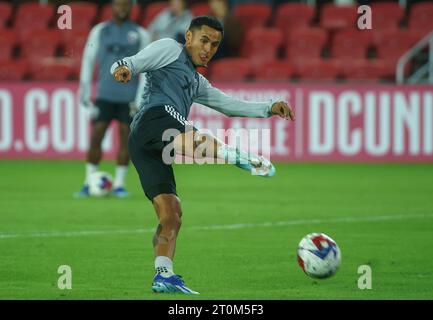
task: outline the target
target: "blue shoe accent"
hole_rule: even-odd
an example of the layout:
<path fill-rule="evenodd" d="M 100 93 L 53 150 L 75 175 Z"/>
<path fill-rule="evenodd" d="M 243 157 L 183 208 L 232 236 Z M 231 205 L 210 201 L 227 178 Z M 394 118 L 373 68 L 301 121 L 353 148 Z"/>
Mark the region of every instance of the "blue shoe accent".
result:
<path fill-rule="evenodd" d="M 188 288 L 183 281 L 181 276 L 177 275 L 173 275 L 167 278 L 157 273 L 153 280 L 152 287 L 153 292 L 158 293 L 172 293 L 195 294 L 199 294 L 199 293 Z"/>
<path fill-rule="evenodd" d="M 80 191 L 75 193 L 74 194 L 74 198 L 82 198 L 89 197 L 90 195 L 89 191 L 89 187 L 88 185 L 84 185 Z"/>
<path fill-rule="evenodd" d="M 130 196 L 130 195 L 126 190 L 124 187 L 117 187 L 119 188 L 114 188 L 112 191 L 112 195 L 119 198 L 126 198 Z"/>

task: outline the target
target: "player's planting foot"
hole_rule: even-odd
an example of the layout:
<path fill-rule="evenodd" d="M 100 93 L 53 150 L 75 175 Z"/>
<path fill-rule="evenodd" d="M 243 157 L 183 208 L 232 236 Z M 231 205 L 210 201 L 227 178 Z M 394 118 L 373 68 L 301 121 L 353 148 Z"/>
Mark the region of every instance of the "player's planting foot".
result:
<path fill-rule="evenodd" d="M 158 293 L 173 293 L 194 294 L 199 294 L 199 292 L 194 291 L 188 288 L 185 284 L 180 275 L 173 275 L 169 277 L 165 277 L 158 273 L 155 276 L 153 280 L 152 287 L 153 292 Z"/>
<path fill-rule="evenodd" d="M 128 193 L 124 187 L 117 187 L 112 190 L 112 194 L 114 197 L 121 198 L 126 198 L 130 196 L 129 191 Z"/>
<path fill-rule="evenodd" d="M 89 197 L 90 195 L 89 191 L 89 187 L 88 185 L 84 185 L 80 191 L 75 193 L 74 194 L 74 198 L 82 198 Z"/>

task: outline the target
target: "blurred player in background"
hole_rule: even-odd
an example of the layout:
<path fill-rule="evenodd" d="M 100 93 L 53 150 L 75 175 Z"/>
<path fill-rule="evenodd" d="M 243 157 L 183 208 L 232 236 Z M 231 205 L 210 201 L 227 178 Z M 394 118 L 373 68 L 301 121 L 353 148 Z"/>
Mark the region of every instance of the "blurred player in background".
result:
<path fill-rule="evenodd" d="M 90 145 L 87 155 L 85 181 L 81 191 L 75 194 L 76 197 L 85 197 L 89 195 L 89 189 L 88 184 L 90 175 L 97 170 L 102 157 L 101 143 L 112 120 L 117 120 L 119 125 L 119 137 L 120 145 L 117 158 L 117 164 L 112 194 L 118 197 L 125 197 L 129 195 L 125 188 L 124 181 L 128 169 L 129 157 L 127 145 L 130 124 L 133 115 L 136 111 L 141 94 L 137 87 L 143 88 L 143 82 L 139 87 L 139 81 L 144 82 L 137 76 L 133 77 L 127 85 L 122 85 L 115 81 L 110 73 L 110 66 L 117 60 L 125 56 L 133 55 L 149 44 L 151 40 L 150 34 L 143 28 L 129 20 L 134 0 L 112 0 L 112 7 L 113 19 L 96 25 L 91 31 L 84 50 L 81 69 L 79 94 L 80 104 L 89 109 L 92 121 Z M 91 102 L 92 81 L 95 64 L 98 64 L 98 77 L 95 104 Z"/>
<path fill-rule="evenodd" d="M 187 0 L 169 0 L 169 7 L 158 14 L 148 27 L 148 30 L 152 33 L 153 40 L 157 40 L 163 38 L 169 38 L 174 39 L 182 43 L 184 42 L 184 34 L 186 29 L 188 28 L 193 16 L 188 7 Z"/>
<path fill-rule="evenodd" d="M 237 17 L 232 13 L 230 9 L 228 0 L 207 0 L 210 8 L 210 15 L 215 16 L 223 25 L 225 33 L 224 41 L 221 44 L 217 52 L 213 58 L 214 60 L 219 58 L 234 57 L 239 56 L 239 51 L 242 40 L 244 34 L 242 25 Z"/>
<path fill-rule="evenodd" d="M 224 160 L 233 159 L 235 165 L 244 170 L 264 176 L 273 176 L 275 169 L 268 159 L 241 151 L 235 147 L 229 146 L 213 137 L 201 133 L 186 120 L 193 102 L 202 104 L 230 116 L 257 117 L 268 117 L 275 115 L 294 120 L 293 110 L 284 101 L 250 102 L 236 99 L 227 95 L 215 88 L 201 75 L 196 71 L 197 67 L 206 66 L 215 54 L 223 38 L 223 26 L 215 17 L 201 16 L 193 19 L 185 35 L 186 44 L 182 45 L 174 40 L 166 38 L 154 42 L 134 56 L 125 58 L 113 64 L 111 71 L 116 80 L 123 83 L 128 83 L 132 76 L 145 72 L 147 79 L 146 88 L 142 105 L 134 118 L 129 139 L 129 149 L 132 161 L 138 172 L 143 189 L 148 199 L 152 201 L 159 221 L 153 241 L 155 256 L 155 275 L 152 286 L 152 291 L 165 293 L 176 292 L 188 294 L 198 294 L 186 286 L 183 280 L 173 272 L 173 261 L 177 236 L 180 229 L 182 212 L 176 189 L 176 185 L 171 161 L 167 162 L 163 152 L 170 143 L 163 138 L 169 129 L 175 129 L 173 144 L 175 153 L 192 157 L 200 156 Z"/>

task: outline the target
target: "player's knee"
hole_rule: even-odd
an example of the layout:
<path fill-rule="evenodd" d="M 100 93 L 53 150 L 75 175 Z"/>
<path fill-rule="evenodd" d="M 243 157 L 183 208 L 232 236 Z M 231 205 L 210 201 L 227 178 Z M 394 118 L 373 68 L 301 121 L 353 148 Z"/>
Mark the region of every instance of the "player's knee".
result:
<path fill-rule="evenodd" d="M 182 223 L 181 219 L 178 214 L 171 214 L 169 215 L 161 216 L 159 220 L 159 223 L 164 227 L 162 228 L 172 229 L 178 231 L 180 228 Z"/>

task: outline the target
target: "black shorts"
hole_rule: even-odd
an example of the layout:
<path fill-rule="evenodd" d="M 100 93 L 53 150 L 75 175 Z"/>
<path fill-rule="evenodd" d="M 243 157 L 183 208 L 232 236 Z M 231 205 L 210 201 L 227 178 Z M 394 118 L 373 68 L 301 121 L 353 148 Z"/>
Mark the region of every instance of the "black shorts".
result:
<path fill-rule="evenodd" d="M 132 120 L 130 113 L 130 108 L 129 103 L 117 103 L 108 101 L 106 100 L 98 99 L 95 101 L 95 105 L 98 109 L 98 114 L 96 118 L 92 119 L 92 123 L 99 122 L 106 122 L 110 123 L 113 119 L 123 123 L 130 124 Z"/>
<path fill-rule="evenodd" d="M 143 190 L 148 199 L 152 201 L 157 195 L 165 193 L 177 195 L 175 179 L 172 166 L 175 154 L 172 148 L 172 142 L 177 134 L 186 132 L 190 130 L 196 130 L 190 123 L 171 106 L 158 106 L 139 113 L 135 116 L 131 125 L 131 132 L 129 138 L 129 153 L 132 161 L 138 173 Z"/>

